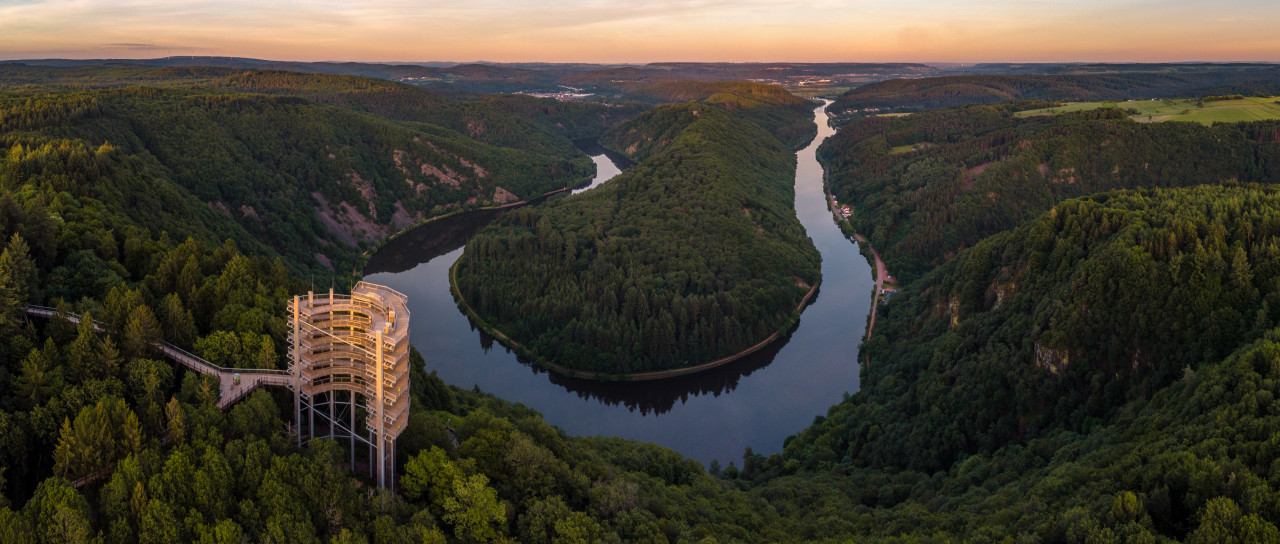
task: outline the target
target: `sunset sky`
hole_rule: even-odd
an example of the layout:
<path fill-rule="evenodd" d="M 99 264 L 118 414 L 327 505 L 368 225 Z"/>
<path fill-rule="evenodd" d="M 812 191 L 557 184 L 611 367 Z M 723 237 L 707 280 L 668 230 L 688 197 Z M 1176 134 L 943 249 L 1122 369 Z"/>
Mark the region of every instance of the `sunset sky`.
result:
<path fill-rule="evenodd" d="M 146 58 L 179 55 L 240 56 L 283 60 L 637 62 L 666 61 L 910 61 L 929 62 L 1030 61 L 1280 61 L 1280 0 L 1159 1 L 1107 0 L 982 0 L 967 2 L 904 0 L 798 0 L 789 2 L 754 0 L 394 0 L 378 2 L 319 0 L 98 0 L 0 0 L 0 58 Z"/>

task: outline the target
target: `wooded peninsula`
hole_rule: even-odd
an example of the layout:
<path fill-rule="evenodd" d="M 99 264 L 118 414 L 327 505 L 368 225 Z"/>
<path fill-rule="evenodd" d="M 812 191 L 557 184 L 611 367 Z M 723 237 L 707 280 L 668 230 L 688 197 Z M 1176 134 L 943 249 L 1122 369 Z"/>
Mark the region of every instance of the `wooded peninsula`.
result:
<path fill-rule="evenodd" d="M 658 107 L 610 129 L 601 142 L 636 161 L 637 165 L 591 192 L 511 212 L 472 238 L 456 267 L 457 291 L 481 319 L 517 343 L 528 358 L 567 368 L 623 378 L 632 373 L 696 366 L 738 353 L 793 325 L 798 316 L 798 306 L 819 280 L 819 255 L 794 215 L 794 156 L 789 146 L 770 134 L 794 135 L 800 119 L 811 119 L 811 105 L 778 89 L 737 83 L 696 102 Z M 733 91 L 747 89 L 780 103 L 768 103 Z"/>

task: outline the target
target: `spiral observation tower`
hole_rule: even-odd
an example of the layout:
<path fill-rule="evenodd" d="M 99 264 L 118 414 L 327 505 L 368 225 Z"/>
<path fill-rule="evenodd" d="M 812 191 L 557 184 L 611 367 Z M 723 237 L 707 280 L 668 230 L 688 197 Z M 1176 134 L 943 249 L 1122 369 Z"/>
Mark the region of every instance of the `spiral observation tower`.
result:
<path fill-rule="evenodd" d="M 296 296 L 289 302 L 289 372 L 291 377 L 299 445 L 314 438 L 349 439 L 352 469 L 357 465 L 357 442 L 368 447 L 368 467 L 371 476 L 380 488 L 394 487 L 395 442 L 407 424 L 410 404 L 409 367 L 409 314 L 406 297 L 392 288 L 359 281 L 349 295 L 308 293 L 304 296 Z M 358 428 L 357 419 L 363 420 L 363 429 Z"/>

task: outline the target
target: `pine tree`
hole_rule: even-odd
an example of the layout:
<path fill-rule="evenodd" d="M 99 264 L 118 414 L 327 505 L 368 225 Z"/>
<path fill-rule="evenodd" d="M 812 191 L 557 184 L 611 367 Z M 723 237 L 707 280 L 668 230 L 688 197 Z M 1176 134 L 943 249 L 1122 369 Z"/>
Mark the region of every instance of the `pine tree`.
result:
<path fill-rule="evenodd" d="M 107 374 L 101 372 L 100 360 L 98 352 L 98 339 L 92 324 L 92 316 L 86 313 L 76 330 L 76 337 L 66 348 L 65 359 L 67 363 L 67 377 L 73 383 L 79 383 L 92 377 L 105 377 Z"/>
<path fill-rule="evenodd" d="M 150 308 L 144 305 L 138 305 L 130 313 L 124 330 L 123 347 L 127 357 L 141 357 L 146 355 L 152 345 L 160 340 L 160 329 L 154 314 Z"/>
<path fill-rule="evenodd" d="M 5 281 L 17 300 L 18 304 L 25 305 L 30 303 L 35 297 L 39 285 L 36 265 L 31 257 L 28 244 L 16 231 L 11 237 L 5 249 L 0 254 L 0 269 L 4 270 L 8 276 Z"/>
<path fill-rule="evenodd" d="M 167 428 L 170 445 L 176 446 L 184 443 L 186 430 L 185 415 L 183 409 L 175 396 L 166 405 L 165 411 L 167 416 L 168 422 Z"/>
<path fill-rule="evenodd" d="M 123 360 L 122 355 L 111 338 L 107 335 L 98 345 L 97 355 L 98 365 L 97 374 L 101 376 L 111 376 L 117 373 Z"/>

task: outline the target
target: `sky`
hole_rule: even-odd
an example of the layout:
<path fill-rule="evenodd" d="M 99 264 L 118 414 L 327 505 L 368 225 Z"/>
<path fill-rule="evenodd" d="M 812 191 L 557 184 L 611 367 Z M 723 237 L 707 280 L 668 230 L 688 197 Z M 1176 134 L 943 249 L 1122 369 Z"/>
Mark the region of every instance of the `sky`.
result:
<path fill-rule="evenodd" d="M 1156 1 L 1112 0 L 981 0 L 964 2 L 935 0 L 392 0 L 376 2 L 351 0 L 0 0 L 0 59 L 45 58 L 149 58 L 178 55 L 251 57 L 277 60 L 403 62 L 446 61 L 643 63 L 656 61 L 929 62 L 1038 62 L 1280 61 L 1280 0 Z"/>

